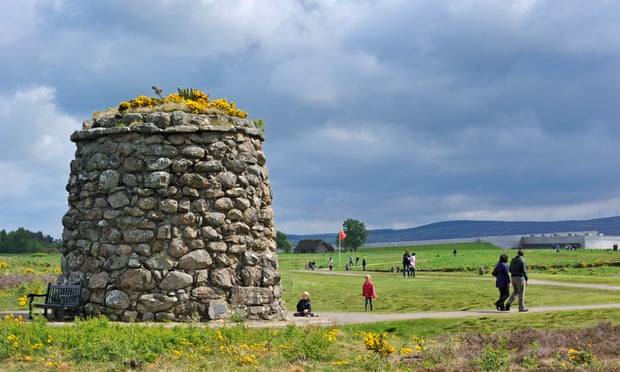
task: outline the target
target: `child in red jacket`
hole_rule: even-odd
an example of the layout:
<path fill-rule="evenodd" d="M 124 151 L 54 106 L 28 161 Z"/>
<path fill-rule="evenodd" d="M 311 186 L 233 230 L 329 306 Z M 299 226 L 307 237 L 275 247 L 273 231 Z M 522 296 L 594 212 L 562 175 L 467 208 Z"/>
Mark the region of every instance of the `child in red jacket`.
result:
<path fill-rule="evenodd" d="M 371 279 L 371 275 L 366 275 L 366 279 L 362 287 L 362 294 L 365 298 L 365 311 L 368 311 L 368 307 L 370 307 L 370 311 L 373 311 L 373 299 L 376 298 L 376 294 L 375 287 Z"/>

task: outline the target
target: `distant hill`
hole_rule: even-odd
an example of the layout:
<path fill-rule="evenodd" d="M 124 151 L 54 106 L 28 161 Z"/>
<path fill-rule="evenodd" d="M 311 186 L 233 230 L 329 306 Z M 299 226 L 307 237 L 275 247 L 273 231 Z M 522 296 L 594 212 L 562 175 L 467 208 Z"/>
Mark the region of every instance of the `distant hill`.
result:
<path fill-rule="evenodd" d="M 474 221 L 468 220 L 439 222 L 406 229 L 385 229 L 369 230 L 367 244 L 433 240 L 471 238 L 488 236 L 541 234 L 542 233 L 595 231 L 608 235 L 620 235 L 620 216 L 597 219 L 543 222 L 529 221 Z M 294 246 L 301 239 L 322 239 L 329 243 L 334 243 L 337 237 L 337 230 L 331 233 L 302 235 L 286 234 Z"/>

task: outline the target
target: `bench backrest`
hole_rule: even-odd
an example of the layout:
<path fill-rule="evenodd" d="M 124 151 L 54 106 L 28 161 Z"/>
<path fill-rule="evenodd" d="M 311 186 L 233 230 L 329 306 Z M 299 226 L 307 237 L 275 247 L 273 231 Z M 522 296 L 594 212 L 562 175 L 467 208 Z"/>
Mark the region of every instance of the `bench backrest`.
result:
<path fill-rule="evenodd" d="M 69 306 L 79 306 L 82 287 L 81 285 L 57 285 L 49 284 L 48 289 L 46 295 L 45 304 L 51 304 Z"/>

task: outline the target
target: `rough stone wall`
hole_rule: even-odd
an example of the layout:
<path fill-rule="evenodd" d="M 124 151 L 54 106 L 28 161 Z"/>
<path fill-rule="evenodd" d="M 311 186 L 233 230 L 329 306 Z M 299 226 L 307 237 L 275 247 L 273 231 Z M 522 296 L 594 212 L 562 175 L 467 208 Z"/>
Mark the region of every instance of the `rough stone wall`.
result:
<path fill-rule="evenodd" d="M 277 262 L 271 191 L 265 157 L 262 150 L 263 132 L 249 120 L 217 116 L 195 115 L 178 111 L 171 113 L 131 114 L 85 121 L 82 129 L 71 136 L 77 147 L 67 188 L 69 209 L 63 218 L 63 247 L 60 282 L 84 285 L 82 312 L 86 315 L 104 315 L 113 320 L 132 321 L 177 321 L 225 319 L 236 313 L 242 319 L 281 319 L 286 316 Z"/>

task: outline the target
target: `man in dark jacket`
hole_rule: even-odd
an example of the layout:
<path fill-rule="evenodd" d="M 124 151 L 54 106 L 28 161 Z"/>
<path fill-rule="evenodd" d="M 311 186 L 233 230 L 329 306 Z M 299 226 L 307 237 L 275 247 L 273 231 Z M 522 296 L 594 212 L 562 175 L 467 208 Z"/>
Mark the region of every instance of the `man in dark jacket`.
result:
<path fill-rule="evenodd" d="M 524 299 L 525 289 L 528 280 L 526 263 L 523 257 L 524 254 L 522 250 L 519 250 L 516 256 L 511 260 L 509 268 L 513 290 L 511 295 L 506 304 L 505 310 L 509 312 L 511 304 L 514 302 L 515 297 L 518 297 L 519 312 L 526 312 L 529 310 L 525 308 Z"/>
<path fill-rule="evenodd" d="M 402 267 L 403 277 L 410 276 L 410 254 L 408 249 L 406 249 L 402 257 Z"/>

